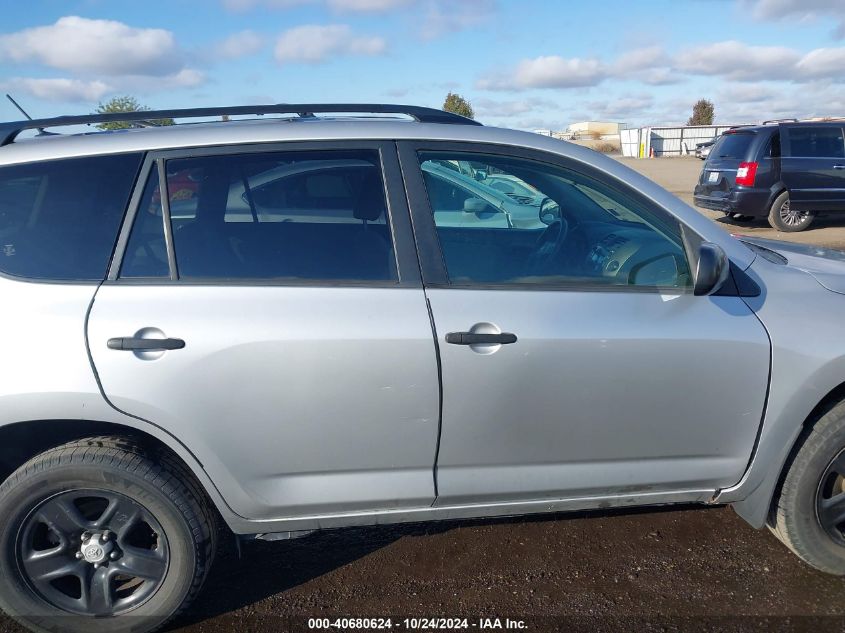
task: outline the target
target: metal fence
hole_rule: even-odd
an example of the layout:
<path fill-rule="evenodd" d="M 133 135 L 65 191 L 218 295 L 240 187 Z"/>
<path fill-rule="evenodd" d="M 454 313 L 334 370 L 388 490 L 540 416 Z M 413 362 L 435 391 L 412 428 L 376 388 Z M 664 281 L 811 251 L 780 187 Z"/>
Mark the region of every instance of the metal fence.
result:
<path fill-rule="evenodd" d="M 680 156 L 694 153 L 696 144 L 710 140 L 727 130 L 738 125 L 712 125 L 708 126 L 671 126 L 638 128 L 620 131 L 623 156 L 639 157 Z"/>

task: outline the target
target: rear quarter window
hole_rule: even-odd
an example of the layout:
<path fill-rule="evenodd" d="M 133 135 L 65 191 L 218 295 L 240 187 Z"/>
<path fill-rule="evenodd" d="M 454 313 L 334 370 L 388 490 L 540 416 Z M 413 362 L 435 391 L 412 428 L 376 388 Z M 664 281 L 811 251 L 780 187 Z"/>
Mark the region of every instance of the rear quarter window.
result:
<path fill-rule="evenodd" d="M 126 155 L 66 159 L 12 166 L 0 167 L 0 272 L 33 279 L 96 281 L 104 278 L 142 157 L 141 153 Z"/>
<path fill-rule="evenodd" d="M 721 136 L 715 145 L 711 153 L 711 157 L 718 158 L 724 158 L 740 160 L 745 160 L 748 155 L 750 147 L 755 137 L 755 134 L 745 133 L 732 133 Z"/>

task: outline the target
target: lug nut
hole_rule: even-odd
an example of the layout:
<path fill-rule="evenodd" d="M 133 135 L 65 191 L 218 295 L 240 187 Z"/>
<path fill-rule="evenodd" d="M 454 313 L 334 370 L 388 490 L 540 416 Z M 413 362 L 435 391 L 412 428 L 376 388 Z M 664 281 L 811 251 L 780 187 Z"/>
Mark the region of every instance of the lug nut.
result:
<path fill-rule="evenodd" d="M 118 557 L 118 553 L 115 551 L 113 551 L 110 555 L 110 559 L 112 560 L 116 560 Z"/>
<path fill-rule="evenodd" d="M 82 541 L 87 541 L 91 539 L 91 534 L 87 532 L 84 532 L 82 535 Z"/>
<path fill-rule="evenodd" d="M 98 569 L 100 565 L 99 563 L 94 563 L 93 566 L 94 569 Z"/>
<path fill-rule="evenodd" d="M 110 533 L 109 531 L 105 531 L 101 536 L 100 538 L 100 542 L 104 543 L 110 540 Z"/>
<path fill-rule="evenodd" d="M 75 558 L 78 559 L 82 559 L 83 557 L 83 556 L 82 552 L 78 551 L 77 553 L 76 551 Z"/>

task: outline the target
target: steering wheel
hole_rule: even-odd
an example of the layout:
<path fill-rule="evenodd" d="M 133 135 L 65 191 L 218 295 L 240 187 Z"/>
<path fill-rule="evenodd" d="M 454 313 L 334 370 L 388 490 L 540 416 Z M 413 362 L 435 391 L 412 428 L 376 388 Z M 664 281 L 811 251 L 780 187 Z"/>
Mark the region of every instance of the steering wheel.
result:
<path fill-rule="evenodd" d="M 555 262 L 559 256 L 569 231 L 569 226 L 566 220 L 562 218 L 557 218 L 549 224 L 539 237 L 529 258 L 528 259 L 528 273 L 541 273 L 545 271 L 549 265 Z"/>

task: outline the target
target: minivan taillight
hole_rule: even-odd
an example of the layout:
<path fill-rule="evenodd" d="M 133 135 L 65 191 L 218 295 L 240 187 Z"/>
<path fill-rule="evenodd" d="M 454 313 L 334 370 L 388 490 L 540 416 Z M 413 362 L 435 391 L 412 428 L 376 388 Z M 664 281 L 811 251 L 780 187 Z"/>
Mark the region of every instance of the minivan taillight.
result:
<path fill-rule="evenodd" d="M 746 186 L 753 186 L 755 182 L 756 173 L 758 166 L 758 162 L 741 162 L 737 170 L 736 180 L 735 181 L 737 185 Z"/>

